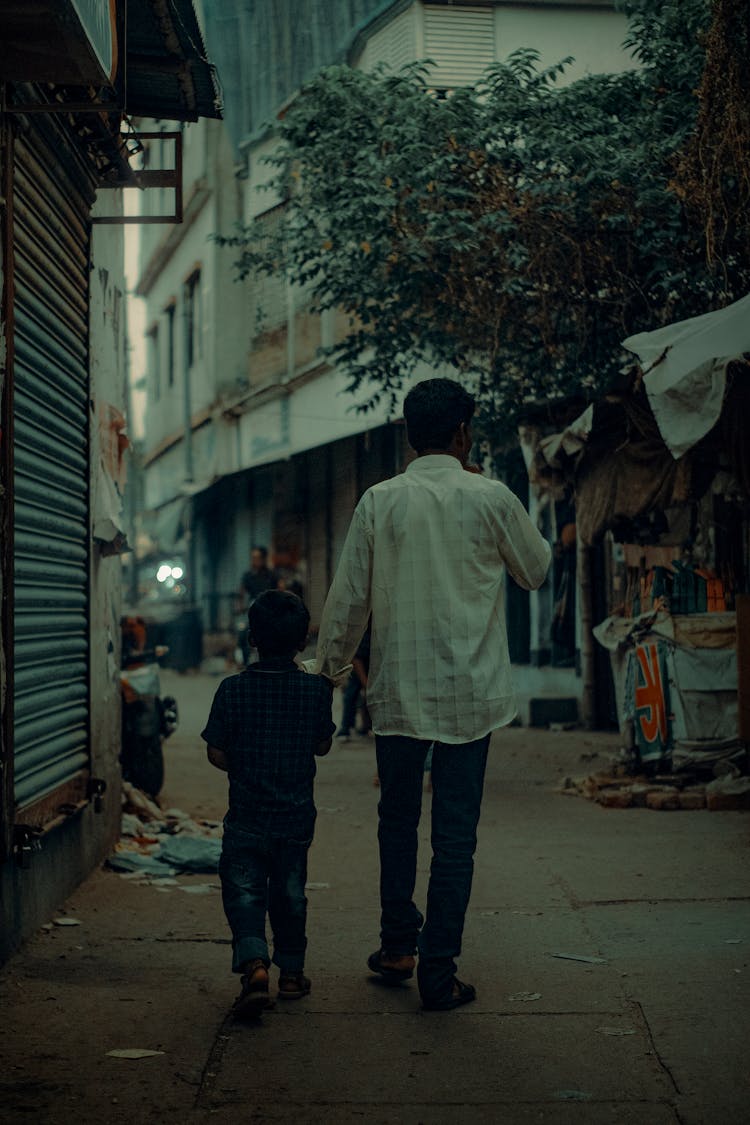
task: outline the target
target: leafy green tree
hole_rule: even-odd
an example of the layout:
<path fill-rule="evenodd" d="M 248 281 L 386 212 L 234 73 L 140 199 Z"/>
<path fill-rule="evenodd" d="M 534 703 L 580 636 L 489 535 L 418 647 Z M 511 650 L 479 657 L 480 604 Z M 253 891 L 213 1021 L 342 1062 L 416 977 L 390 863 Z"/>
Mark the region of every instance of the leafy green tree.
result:
<path fill-rule="evenodd" d="M 403 376 L 422 358 L 438 369 L 448 364 L 476 382 L 492 438 L 502 444 L 529 410 L 594 396 L 610 386 L 624 362 L 620 341 L 630 333 L 703 312 L 737 297 L 750 288 L 749 261 L 733 260 L 718 271 L 707 263 L 703 228 L 692 216 L 675 178 L 680 158 L 694 133 L 705 53 L 701 38 L 712 22 L 709 0 L 629 0 L 629 46 L 638 65 L 622 74 L 589 76 L 567 85 L 557 84 L 571 60 L 542 70 L 534 50 L 520 50 L 489 70 L 479 85 L 443 96 L 430 89 L 429 64 L 417 64 L 396 75 L 369 74 L 342 65 L 324 70 L 304 88 L 277 125 L 276 183 L 288 200 L 283 221 L 273 237 L 257 223 L 228 241 L 239 248 L 239 276 L 285 271 L 293 282 L 307 286 L 318 309 L 341 308 L 350 316 L 351 331 L 328 351 L 349 372 L 351 389 L 367 386 L 371 401 L 398 393 Z"/>

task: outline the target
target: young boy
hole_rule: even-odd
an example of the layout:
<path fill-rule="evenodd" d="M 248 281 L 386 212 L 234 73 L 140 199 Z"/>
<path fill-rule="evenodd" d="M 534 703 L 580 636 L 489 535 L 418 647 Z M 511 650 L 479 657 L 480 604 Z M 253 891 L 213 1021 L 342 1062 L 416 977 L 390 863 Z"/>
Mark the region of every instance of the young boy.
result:
<path fill-rule="evenodd" d="M 242 974 L 242 990 L 234 1005 L 235 1016 L 257 1016 L 269 1003 L 269 957 L 265 934 L 266 910 L 273 933 L 273 961 L 280 969 L 278 997 L 291 999 L 307 995 L 312 984 L 304 974 L 307 854 L 312 840 L 316 813 L 312 794 L 317 755 L 327 754 L 335 727 L 331 717 L 332 686 L 326 678 L 304 672 L 294 662 L 295 655 L 305 647 L 310 615 L 299 597 L 288 591 L 270 590 L 259 595 L 248 611 L 250 644 L 258 650 L 259 660 L 241 673 L 220 682 L 202 738 L 208 743 L 208 761 L 229 775 L 229 808 L 225 819 L 220 871 L 224 909 L 233 935 L 233 971 Z"/>

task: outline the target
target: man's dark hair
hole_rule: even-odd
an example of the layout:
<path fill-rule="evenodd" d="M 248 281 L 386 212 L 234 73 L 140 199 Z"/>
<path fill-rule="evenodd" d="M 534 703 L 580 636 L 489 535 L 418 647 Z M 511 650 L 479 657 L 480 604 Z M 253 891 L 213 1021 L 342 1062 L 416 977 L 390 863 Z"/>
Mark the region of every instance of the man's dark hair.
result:
<path fill-rule="evenodd" d="M 403 406 L 409 444 L 418 454 L 426 449 L 447 449 L 455 432 L 461 423 L 468 424 L 473 416 L 475 409 L 475 398 L 456 381 L 444 377 L 420 381 L 406 395 Z"/>
<path fill-rule="evenodd" d="M 253 602 L 248 611 L 248 621 L 251 641 L 263 656 L 273 657 L 293 655 L 303 646 L 309 629 L 310 615 L 300 597 L 288 591 L 269 590 L 260 594 Z"/>
<path fill-rule="evenodd" d="M 251 553 L 257 551 L 267 560 L 268 554 L 268 548 L 262 545 L 253 545 L 251 549 Z"/>

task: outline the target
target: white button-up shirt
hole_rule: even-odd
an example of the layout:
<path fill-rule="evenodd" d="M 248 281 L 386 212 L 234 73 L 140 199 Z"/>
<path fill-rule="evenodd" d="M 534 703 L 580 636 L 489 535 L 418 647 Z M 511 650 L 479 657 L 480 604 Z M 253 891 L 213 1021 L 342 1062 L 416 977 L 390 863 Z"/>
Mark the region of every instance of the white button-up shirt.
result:
<path fill-rule="evenodd" d="M 432 453 L 413 460 L 404 473 L 369 488 L 357 505 L 323 612 L 316 655 L 317 669 L 331 676 L 350 660 L 372 615 L 372 635 L 367 701 L 376 734 L 402 735 L 454 744 L 471 741 L 511 721 L 516 711 L 510 668 L 505 619 L 505 569 L 525 589 L 539 588 L 547 574 L 551 551 L 516 496 L 504 484 L 465 471 L 456 457 Z"/>

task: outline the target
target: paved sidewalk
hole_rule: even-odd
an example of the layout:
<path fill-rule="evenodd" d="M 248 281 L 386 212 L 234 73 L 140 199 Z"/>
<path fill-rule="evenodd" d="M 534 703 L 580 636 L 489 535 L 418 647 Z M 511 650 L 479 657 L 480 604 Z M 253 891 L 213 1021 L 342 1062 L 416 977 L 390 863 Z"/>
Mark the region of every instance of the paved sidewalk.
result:
<path fill-rule="evenodd" d="M 614 736 L 512 728 L 494 737 L 460 975 L 478 986 L 478 1002 L 452 1013 L 421 1012 L 414 984 L 388 990 L 368 976 L 364 959 L 377 945 L 378 918 L 373 743 L 362 739 L 337 747 L 318 769 L 318 830 L 311 855 L 308 971 L 314 982 L 310 998 L 278 1005 L 257 1026 L 233 1025 L 228 1014 L 236 989 L 216 876 L 180 876 L 181 887 L 158 891 L 104 869 L 95 873 L 61 909 L 81 925 L 40 931 L 0 973 L 3 1022 L 0 1121 L 53 1125 L 274 1122 L 454 1125 L 541 1122 L 732 1125 L 750 1120 L 747 1054 L 750 1037 L 750 816 L 745 813 L 615 811 L 553 792 L 560 775 L 586 773 L 617 741 Z M 207 766 L 198 737 L 217 679 L 173 676 L 182 714 L 182 728 L 169 747 L 165 801 L 200 815 L 221 815 L 225 779 Z M 426 793 L 418 897 L 423 901 L 428 862 L 429 797 Z M 108 1057 L 109 1050 L 133 1047 L 164 1052 L 138 1061 Z M 185 889 L 212 883 L 203 895 Z"/>

